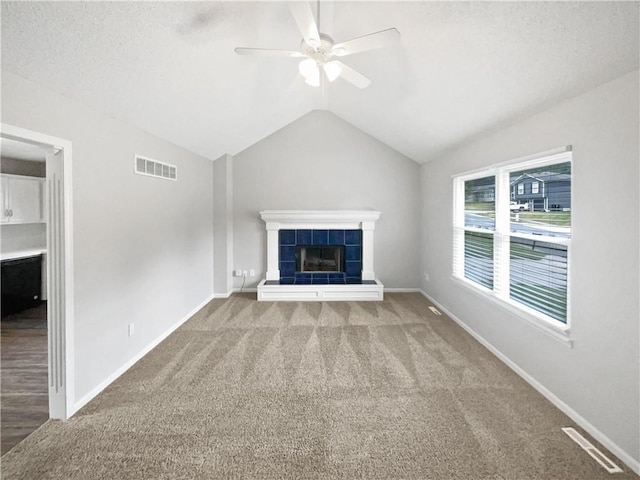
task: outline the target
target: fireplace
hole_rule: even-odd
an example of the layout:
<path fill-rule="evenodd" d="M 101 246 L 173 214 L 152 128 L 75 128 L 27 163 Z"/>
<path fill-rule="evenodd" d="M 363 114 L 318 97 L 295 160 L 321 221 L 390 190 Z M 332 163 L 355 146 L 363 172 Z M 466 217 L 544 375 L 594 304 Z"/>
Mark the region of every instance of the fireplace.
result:
<path fill-rule="evenodd" d="M 381 214 L 376 211 L 319 211 L 272 210 L 259 212 L 266 225 L 267 235 L 267 266 L 266 277 L 258 286 L 258 300 L 284 301 L 291 300 L 383 300 L 383 286 L 375 277 L 373 269 L 373 236 L 376 222 Z"/>
<path fill-rule="evenodd" d="M 344 246 L 340 245 L 334 246 L 296 246 L 296 273 L 301 273 L 344 272 Z"/>
<path fill-rule="evenodd" d="M 278 279 L 281 284 L 352 284 L 361 283 L 363 279 L 362 244 L 362 230 L 356 229 L 279 229 L 278 234 Z"/>

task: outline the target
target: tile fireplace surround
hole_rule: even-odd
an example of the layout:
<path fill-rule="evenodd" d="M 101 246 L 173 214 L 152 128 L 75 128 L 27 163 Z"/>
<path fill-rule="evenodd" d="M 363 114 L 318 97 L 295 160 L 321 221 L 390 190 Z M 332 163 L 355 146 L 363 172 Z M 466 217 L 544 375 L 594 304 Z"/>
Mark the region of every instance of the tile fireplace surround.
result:
<path fill-rule="evenodd" d="M 262 280 L 258 286 L 258 301 L 379 301 L 383 300 L 383 286 L 375 277 L 373 269 L 373 239 L 375 224 L 381 212 L 370 210 L 359 211 L 289 210 L 269 210 L 260 212 L 260 216 L 266 225 L 267 235 L 267 268 L 266 279 Z M 296 246 L 321 246 L 334 245 L 345 247 L 346 255 L 343 272 L 314 272 L 310 273 L 296 272 L 295 252 Z"/>

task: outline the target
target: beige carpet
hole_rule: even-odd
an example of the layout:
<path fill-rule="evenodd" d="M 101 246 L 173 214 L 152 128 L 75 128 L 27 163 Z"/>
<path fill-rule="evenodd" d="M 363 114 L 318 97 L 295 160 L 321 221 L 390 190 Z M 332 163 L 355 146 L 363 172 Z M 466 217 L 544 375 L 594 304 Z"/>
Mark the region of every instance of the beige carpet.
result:
<path fill-rule="evenodd" d="M 230 478 L 287 479 L 574 479 L 585 480 L 638 478 L 626 470 L 611 476 L 559 429 L 574 424 L 447 317 L 433 315 L 420 294 L 387 294 L 384 302 L 284 303 L 257 303 L 254 294 L 237 294 L 226 300 L 213 301 L 66 423 L 50 421 L 2 458 L 3 479 L 221 479 Z"/>

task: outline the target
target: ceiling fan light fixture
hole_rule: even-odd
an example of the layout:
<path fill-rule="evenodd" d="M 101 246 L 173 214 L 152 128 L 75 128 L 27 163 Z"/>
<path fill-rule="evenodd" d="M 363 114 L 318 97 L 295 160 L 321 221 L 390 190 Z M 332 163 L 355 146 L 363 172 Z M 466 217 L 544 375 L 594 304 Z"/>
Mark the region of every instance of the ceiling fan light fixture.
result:
<path fill-rule="evenodd" d="M 317 15 L 314 15 L 309 1 L 296 0 L 288 2 L 290 10 L 302 36 L 300 43 L 299 51 L 258 48 L 236 47 L 235 52 L 240 55 L 256 55 L 278 57 L 299 57 L 307 58 L 299 63 L 299 73 L 298 80 L 301 76 L 308 85 L 315 87 L 321 86 L 324 94 L 326 87 L 326 81 L 332 82 L 340 76 L 347 82 L 358 88 L 367 88 L 372 81 L 349 66 L 341 62 L 338 58 L 362 52 L 392 46 L 398 44 L 400 39 L 400 34 L 396 28 L 389 28 L 350 39 L 337 44 L 329 35 L 319 30 L 320 10 L 318 1 Z"/>
<path fill-rule="evenodd" d="M 305 78 L 305 82 L 309 85 L 316 87 L 320 86 L 320 74 L 319 67 L 316 61 L 312 59 L 307 59 L 300 62 L 299 67 L 299 71 L 301 75 Z"/>
<path fill-rule="evenodd" d="M 319 87 L 320 85 L 320 80 L 319 75 L 315 77 L 309 77 L 305 79 L 305 83 L 313 87 Z"/>
<path fill-rule="evenodd" d="M 328 62 L 323 65 L 323 69 L 329 81 L 332 82 L 339 76 L 342 70 L 341 66 L 335 62 Z"/>

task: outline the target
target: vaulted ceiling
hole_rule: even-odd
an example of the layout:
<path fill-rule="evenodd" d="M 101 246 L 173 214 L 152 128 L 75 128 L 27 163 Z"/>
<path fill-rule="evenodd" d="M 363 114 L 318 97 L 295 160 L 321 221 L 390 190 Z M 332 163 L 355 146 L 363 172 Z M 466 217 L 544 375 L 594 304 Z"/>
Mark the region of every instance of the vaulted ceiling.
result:
<path fill-rule="evenodd" d="M 234 54 L 234 47 L 241 46 L 298 50 L 301 37 L 286 2 L 2 2 L 2 69 L 48 87 L 208 158 L 239 152 L 314 109 L 327 109 L 421 164 L 464 142 L 639 68 L 639 2 L 386 2 L 380 1 L 320 2 L 320 30 L 341 41 L 394 26 L 402 33 L 399 46 L 355 54 L 341 59 L 374 82 L 362 91 L 339 78 L 323 92 L 296 79 L 300 59 L 247 57 Z"/>

